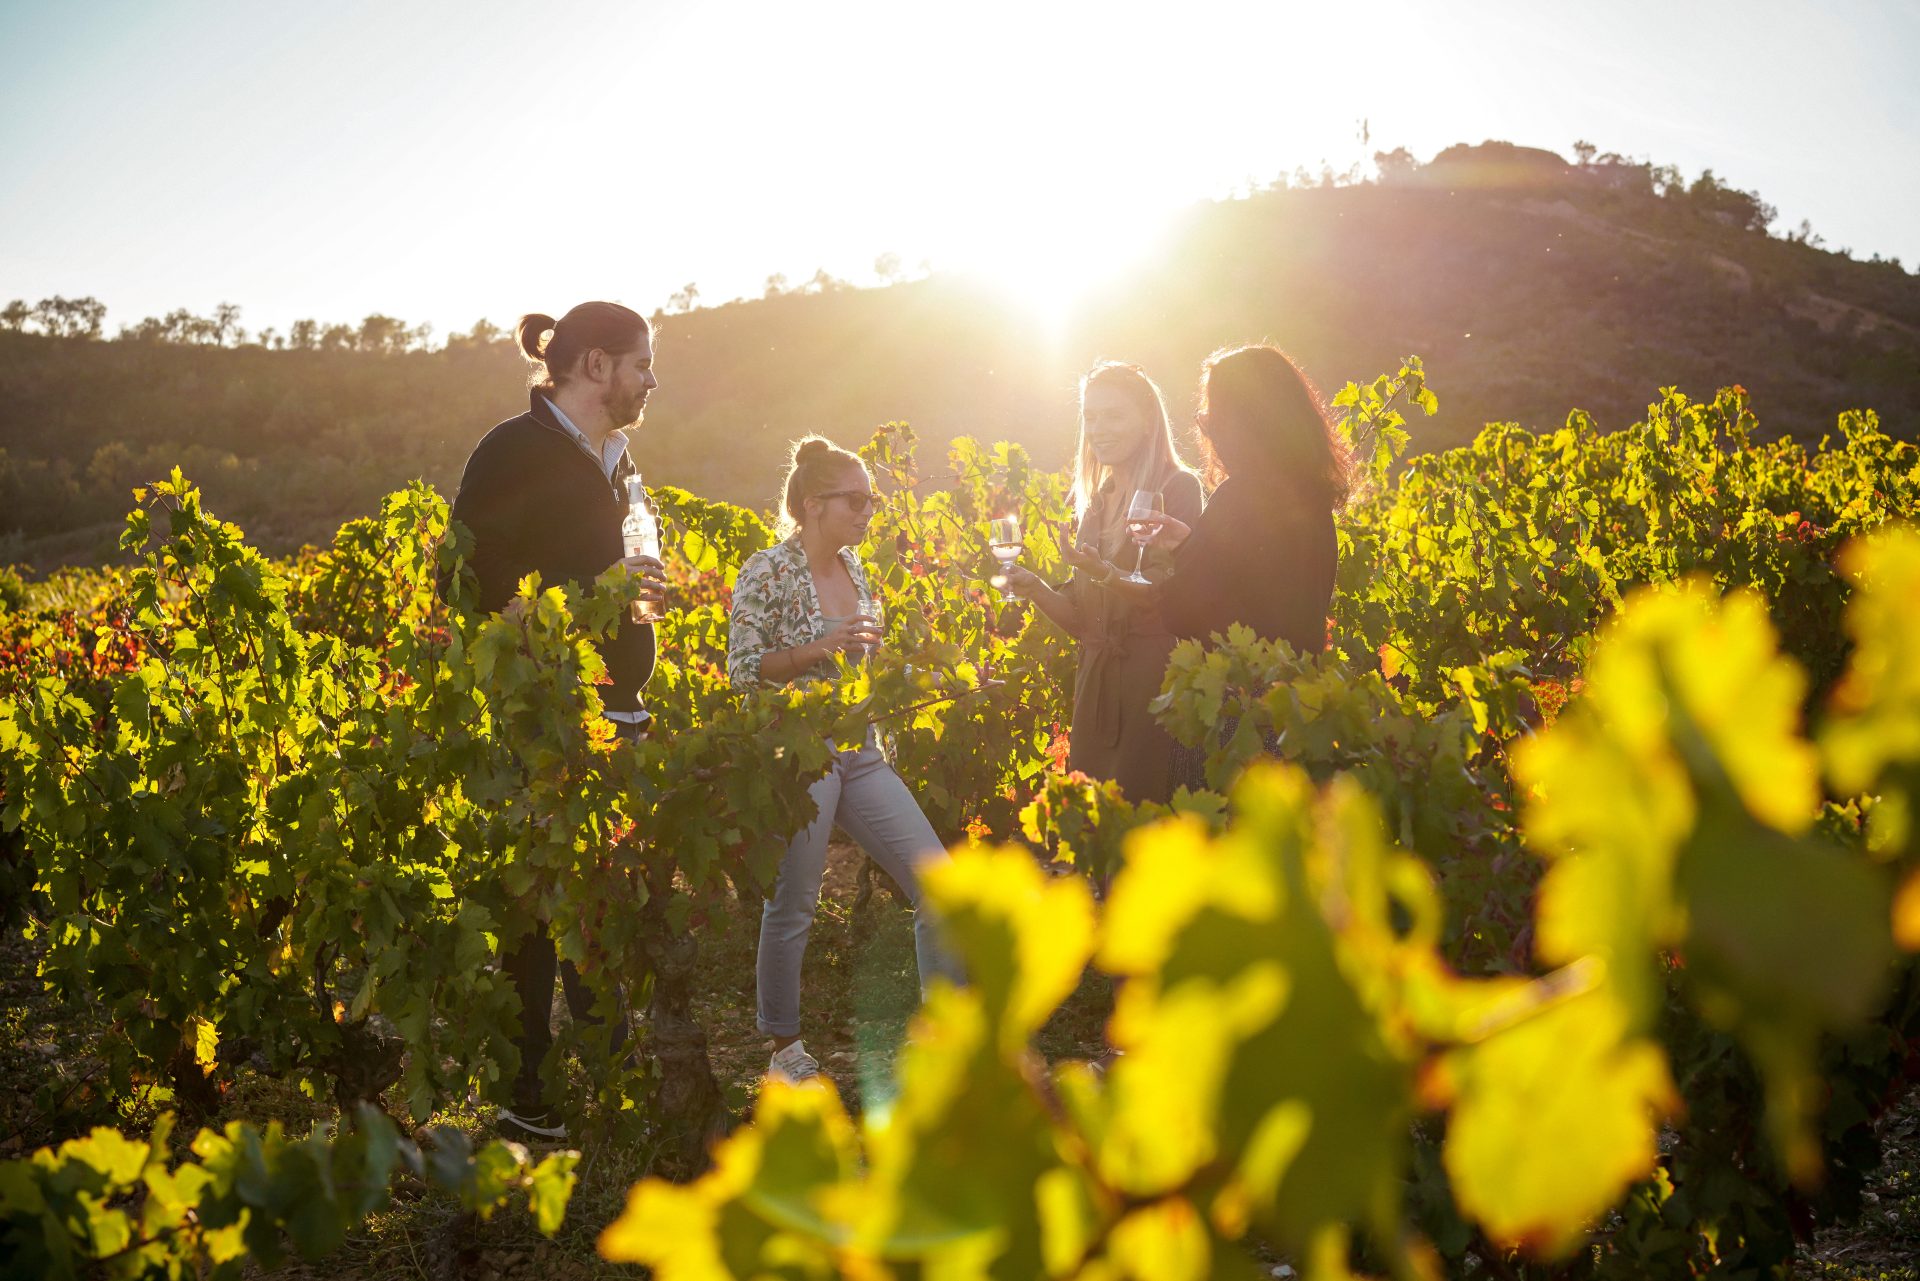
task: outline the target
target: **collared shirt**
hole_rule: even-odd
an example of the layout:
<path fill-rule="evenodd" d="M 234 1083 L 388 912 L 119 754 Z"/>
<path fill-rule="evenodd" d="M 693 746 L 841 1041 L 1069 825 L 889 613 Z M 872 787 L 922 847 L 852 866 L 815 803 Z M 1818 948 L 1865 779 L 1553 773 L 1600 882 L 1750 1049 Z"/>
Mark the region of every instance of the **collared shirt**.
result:
<path fill-rule="evenodd" d="M 626 452 L 628 440 L 624 433 L 617 429 L 610 431 L 597 456 L 586 435 L 551 398 L 542 396 L 557 421 L 584 453 L 596 459 L 607 478 L 611 483 L 619 462 Z M 643 708 L 633 712 L 605 712 L 605 718 L 619 726 L 640 727 L 651 721 L 651 714 Z"/>
<path fill-rule="evenodd" d="M 609 432 L 597 454 L 586 435 L 551 398 L 542 396 L 552 412 L 556 420 L 582 450 L 597 461 L 610 483 L 619 461 L 627 452 L 628 440 L 622 431 L 616 429 Z"/>

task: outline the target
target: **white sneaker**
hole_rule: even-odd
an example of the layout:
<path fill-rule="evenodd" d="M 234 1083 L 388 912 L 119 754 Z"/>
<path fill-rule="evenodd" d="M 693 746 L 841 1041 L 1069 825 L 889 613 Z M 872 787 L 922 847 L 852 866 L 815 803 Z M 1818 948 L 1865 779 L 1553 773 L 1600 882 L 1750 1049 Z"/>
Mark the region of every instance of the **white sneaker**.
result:
<path fill-rule="evenodd" d="M 497 1128 L 507 1138 L 522 1142 L 564 1142 L 568 1136 L 564 1122 L 551 1112 L 527 1110 L 517 1112 L 509 1108 L 500 1108 L 496 1120 Z"/>
<path fill-rule="evenodd" d="M 790 1083 L 798 1083 L 821 1075 L 821 1069 L 818 1063 L 805 1049 L 802 1041 L 796 1040 L 771 1055 L 767 1077 Z"/>

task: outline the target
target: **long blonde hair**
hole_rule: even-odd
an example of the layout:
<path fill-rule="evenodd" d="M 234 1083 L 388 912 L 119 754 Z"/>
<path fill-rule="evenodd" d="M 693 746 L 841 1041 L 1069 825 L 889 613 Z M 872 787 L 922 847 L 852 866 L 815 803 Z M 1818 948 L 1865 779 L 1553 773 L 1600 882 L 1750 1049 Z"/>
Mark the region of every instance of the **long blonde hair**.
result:
<path fill-rule="evenodd" d="M 1095 386 L 1113 386 L 1138 408 L 1146 427 L 1146 438 L 1129 467 L 1128 488 L 1160 489 L 1176 473 L 1198 474 L 1177 453 L 1163 397 L 1158 387 L 1138 364 L 1109 360 L 1096 363 L 1079 382 L 1080 426 L 1072 493 L 1076 517 L 1083 527 L 1088 511 L 1114 469 L 1099 462 L 1086 432 L 1085 403 L 1088 391 Z M 1118 526 L 1124 519 L 1124 509 L 1108 523 Z M 1103 552 L 1108 531 L 1098 531 Z"/>

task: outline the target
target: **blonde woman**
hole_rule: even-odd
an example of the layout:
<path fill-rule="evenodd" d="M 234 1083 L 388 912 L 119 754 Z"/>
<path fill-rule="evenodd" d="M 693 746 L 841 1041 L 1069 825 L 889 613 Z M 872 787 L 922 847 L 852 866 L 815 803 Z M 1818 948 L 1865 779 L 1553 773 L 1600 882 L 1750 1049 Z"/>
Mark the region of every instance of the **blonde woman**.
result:
<path fill-rule="evenodd" d="M 1172 794 L 1175 743 L 1146 710 L 1160 688 L 1174 639 L 1150 601 L 1132 601 L 1110 587 L 1117 575 L 1113 564 L 1133 565 L 1137 554 L 1126 527 L 1128 505 L 1137 489 L 1161 494 L 1166 514 L 1190 526 L 1199 519 L 1206 499 L 1201 479 L 1177 454 L 1160 390 L 1137 365 L 1105 361 L 1088 372 L 1080 382 L 1080 427 L 1073 493 L 1079 527 L 1070 559 L 1078 572 L 1058 590 L 1017 565 L 1009 573 L 1011 585 L 1081 643 L 1081 657 L 1076 679 L 1068 767 L 1119 783 L 1131 800 L 1167 801 Z M 1148 550 L 1146 576 L 1163 577 L 1165 554 Z"/>
<path fill-rule="evenodd" d="M 730 614 L 729 680 L 737 689 L 833 676 L 836 656 L 869 652 L 881 642 L 881 613 L 854 547 L 864 540 L 875 507 L 871 479 L 861 459 L 820 437 L 796 443 L 783 489 L 784 541 L 749 558 L 737 576 Z M 811 788 L 819 815 L 790 843 L 763 911 L 756 966 L 758 1028 L 775 1040 L 768 1075 L 798 1082 L 821 1072 L 800 1038 L 800 972 L 822 882 L 829 834 L 838 824 L 898 883 L 915 908 L 916 959 L 923 989 L 936 975 L 958 979 L 957 969 L 937 944 L 931 915 L 921 906 L 918 872 L 947 855 L 936 834 L 871 734 L 858 750 L 836 750 L 830 771 Z"/>

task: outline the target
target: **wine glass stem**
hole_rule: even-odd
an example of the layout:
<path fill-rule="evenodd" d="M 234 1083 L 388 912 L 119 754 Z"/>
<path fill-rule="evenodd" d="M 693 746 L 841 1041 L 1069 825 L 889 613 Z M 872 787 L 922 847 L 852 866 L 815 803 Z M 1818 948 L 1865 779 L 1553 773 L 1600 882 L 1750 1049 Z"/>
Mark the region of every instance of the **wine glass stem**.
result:
<path fill-rule="evenodd" d="M 1146 544 L 1143 543 L 1138 545 L 1136 560 L 1136 565 L 1133 571 L 1133 577 L 1137 579 L 1142 576 L 1142 569 Z"/>

